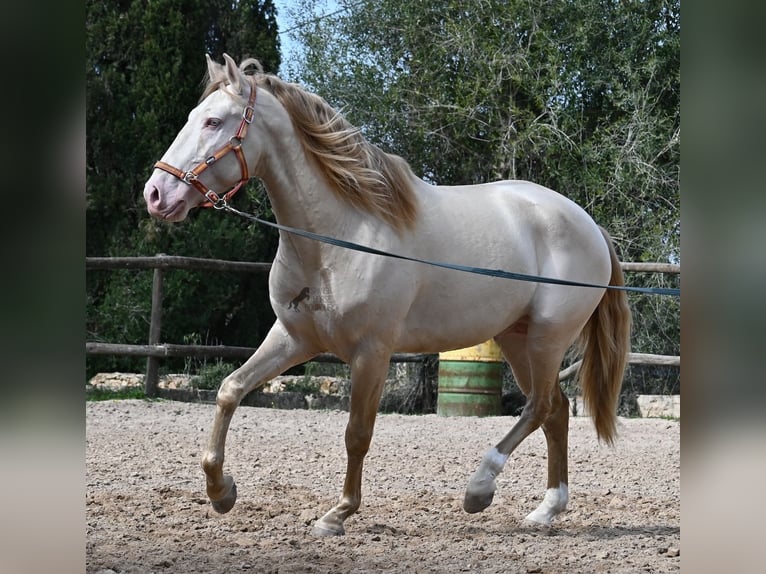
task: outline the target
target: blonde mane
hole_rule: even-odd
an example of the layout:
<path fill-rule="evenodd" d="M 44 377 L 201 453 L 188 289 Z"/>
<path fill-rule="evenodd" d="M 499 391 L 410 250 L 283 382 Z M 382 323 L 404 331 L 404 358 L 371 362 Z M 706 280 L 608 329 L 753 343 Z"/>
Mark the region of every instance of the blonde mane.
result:
<path fill-rule="evenodd" d="M 246 59 L 238 67 L 246 73 L 252 69 L 258 86 L 269 91 L 283 105 L 291 119 L 307 155 L 314 159 L 326 181 L 338 196 L 361 210 L 374 214 L 399 230 L 412 227 L 416 219 L 418 205 L 412 184 L 415 177 L 407 162 L 399 156 L 388 154 L 366 140 L 359 129 L 352 125 L 322 98 L 305 90 L 297 84 L 285 82 L 276 76 L 264 73 L 259 62 L 254 59 Z M 220 76 L 209 78 L 202 99 L 218 89 L 226 89 L 227 79 L 222 67 Z"/>

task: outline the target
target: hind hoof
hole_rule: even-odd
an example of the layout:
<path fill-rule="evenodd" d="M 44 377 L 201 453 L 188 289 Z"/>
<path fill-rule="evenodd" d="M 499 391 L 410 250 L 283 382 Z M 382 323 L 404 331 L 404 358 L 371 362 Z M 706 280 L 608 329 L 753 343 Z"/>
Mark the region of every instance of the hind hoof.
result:
<path fill-rule="evenodd" d="M 551 530 L 551 523 L 540 522 L 536 520 L 526 517 L 521 521 L 520 526 L 525 529 L 543 532 L 547 532 Z"/>
<path fill-rule="evenodd" d="M 466 492 L 463 503 L 463 508 L 466 513 L 478 513 L 489 507 L 493 500 L 494 496 L 494 492 L 491 492 L 483 494 L 471 494 Z"/>

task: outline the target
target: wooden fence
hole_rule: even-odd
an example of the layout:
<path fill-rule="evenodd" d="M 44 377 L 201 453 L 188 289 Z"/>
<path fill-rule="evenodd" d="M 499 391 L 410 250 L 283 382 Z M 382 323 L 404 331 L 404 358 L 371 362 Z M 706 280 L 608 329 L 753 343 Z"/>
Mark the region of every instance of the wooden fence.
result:
<path fill-rule="evenodd" d="M 220 345 L 186 345 L 161 343 L 163 287 L 163 270 L 174 269 L 217 271 L 230 271 L 252 273 L 267 273 L 271 268 L 271 263 L 234 261 L 176 256 L 160 254 L 153 257 L 86 257 L 86 270 L 153 269 L 152 300 L 148 344 L 142 345 L 95 342 L 86 342 L 86 355 L 139 356 L 147 357 L 145 392 L 148 397 L 157 396 L 158 375 L 160 360 L 164 357 L 193 357 L 237 359 L 246 360 L 255 352 L 255 348 Z M 624 271 L 680 274 L 680 265 L 661 263 L 644 263 L 624 262 L 620 264 Z M 629 353 L 629 363 L 680 366 L 680 356 Z M 391 361 L 395 363 L 422 363 L 426 366 L 437 364 L 438 355 L 397 353 L 393 355 Z M 574 375 L 579 367 L 578 361 L 560 372 L 559 380 L 564 380 Z M 342 363 L 333 354 L 323 354 L 311 359 L 315 362 Z M 422 376 L 426 378 L 428 369 L 424 368 Z"/>

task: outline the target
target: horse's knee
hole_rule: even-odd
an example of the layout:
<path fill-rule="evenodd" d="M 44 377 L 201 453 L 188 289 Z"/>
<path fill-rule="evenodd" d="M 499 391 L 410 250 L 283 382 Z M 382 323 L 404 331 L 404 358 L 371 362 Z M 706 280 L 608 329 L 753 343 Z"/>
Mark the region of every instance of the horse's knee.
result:
<path fill-rule="evenodd" d="M 217 392 L 216 401 L 216 405 L 224 411 L 228 413 L 236 409 L 244 395 L 242 386 L 238 380 L 230 375 L 223 380 Z"/>

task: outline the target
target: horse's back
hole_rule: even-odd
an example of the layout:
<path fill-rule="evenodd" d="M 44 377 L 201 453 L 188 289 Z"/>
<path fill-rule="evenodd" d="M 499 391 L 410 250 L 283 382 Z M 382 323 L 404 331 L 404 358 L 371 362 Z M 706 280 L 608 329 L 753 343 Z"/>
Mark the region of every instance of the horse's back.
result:
<path fill-rule="evenodd" d="M 587 258 L 589 254 L 599 259 L 608 259 L 608 252 L 601 233 L 596 223 L 580 206 L 560 193 L 535 183 L 522 180 L 503 180 L 484 184 L 459 186 L 434 186 L 424 194 L 423 217 L 423 228 L 434 234 L 434 227 L 462 235 L 477 247 L 483 246 L 483 258 L 494 259 L 488 264 L 508 262 L 523 267 L 509 270 L 525 273 L 536 273 L 535 266 L 544 267 L 547 254 L 560 258 L 566 254 Z"/>

